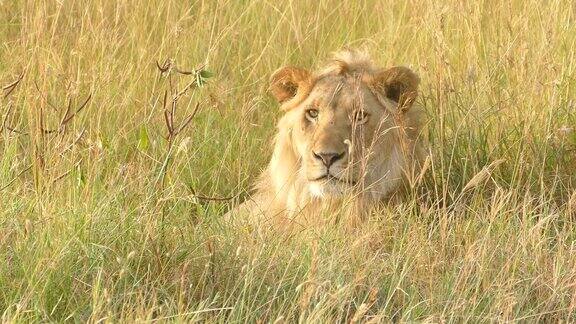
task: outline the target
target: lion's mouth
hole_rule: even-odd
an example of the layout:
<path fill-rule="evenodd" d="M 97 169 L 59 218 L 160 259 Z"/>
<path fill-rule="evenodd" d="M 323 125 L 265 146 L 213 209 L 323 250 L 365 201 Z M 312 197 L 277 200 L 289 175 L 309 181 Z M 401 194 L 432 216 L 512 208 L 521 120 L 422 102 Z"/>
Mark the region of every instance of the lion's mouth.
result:
<path fill-rule="evenodd" d="M 356 181 L 349 180 L 345 180 L 335 176 L 329 173 L 327 173 L 319 177 L 313 179 L 309 179 L 311 182 L 324 180 L 333 181 L 337 181 L 352 186 L 356 184 Z"/>

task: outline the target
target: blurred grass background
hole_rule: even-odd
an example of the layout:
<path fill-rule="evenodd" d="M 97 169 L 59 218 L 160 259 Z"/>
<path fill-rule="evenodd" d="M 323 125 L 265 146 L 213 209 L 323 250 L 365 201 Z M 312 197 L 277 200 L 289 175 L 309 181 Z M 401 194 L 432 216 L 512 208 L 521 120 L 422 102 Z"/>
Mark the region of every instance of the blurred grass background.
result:
<path fill-rule="evenodd" d="M 576 321 L 576 131 L 576 7 L 572 1 L 340 1 L 102 1 L 15 1 L 0 1 L 0 86 L 7 86 L 23 75 L 21 83 L 0 93 L 0 312 L 3 321 L 236 321 L 352 321 Z M 269 157 L 271 139 L 279 110 L 266 91 L 271 72 L 286 64 L 317 68 L 333 52 L 346 47 L 366 47 L 383 66 L 408 65 L 422 76 L 420 103 L 426 108 L 431 161 L 424 183 L 414 190 L 412 200 L 379 212 L 352 233 L 337 226 L 308 230 L 290 237 L 256 233 L 221 222 L 220 216 L 233 205 L 231 201 L 210 201 L 194 196 L 243 197 Z M 155 65 L 171 58 L 180 69 L 193 70 L 202 66 L 214 74 L 207 84 L 181 97 L 176 118 L 179 124 L 200 102 L 200 110 L 189 127 L 176 138 L 164 181 L 159 184 L 168 150 L 162 100 L 169 84 Z M 78 107 L 91 94 L 90 102 L 60 132 L 46 133 L 41 129 L 58 129 L 67 106 Z M 192 76 L 173 74 L 174 87 L 183 88 Z"/>

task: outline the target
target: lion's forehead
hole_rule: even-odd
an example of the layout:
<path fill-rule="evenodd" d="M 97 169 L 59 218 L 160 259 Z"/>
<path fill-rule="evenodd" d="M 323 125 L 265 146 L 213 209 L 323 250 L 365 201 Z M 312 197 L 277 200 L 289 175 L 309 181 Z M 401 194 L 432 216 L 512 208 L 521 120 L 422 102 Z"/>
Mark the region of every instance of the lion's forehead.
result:
<path fill-rule="evenodd" d="M 309 106 L 315 106 L 321 108 L 343 109 L 350 110 L 356 109 L 360 105 L 369 104 L 373 103 L 369 89 L 365 84 L 353 78 L 335 77 L 328 77 L 317 81 L 311 90 L 305 104 Z"/>

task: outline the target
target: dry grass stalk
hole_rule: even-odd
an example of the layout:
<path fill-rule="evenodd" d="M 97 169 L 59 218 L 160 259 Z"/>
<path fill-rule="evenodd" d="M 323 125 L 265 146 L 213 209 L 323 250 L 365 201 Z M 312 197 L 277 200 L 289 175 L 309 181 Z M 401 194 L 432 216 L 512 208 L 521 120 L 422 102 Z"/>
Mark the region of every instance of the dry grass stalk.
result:
<path fill-rule="evenodd" d="M 301 317 L 302 316 L 307 313 L 309 307 L 312 299 L 317 289 L 317 282 L 318 260 L 318 241 L 313 241 L 311 246 L 311 250 L 310 269 L 308 273 L 307 279 L 305 283 L 303 283 L 302 292 L 298 303 L 300 310 Z"/>
<path fill-rule="evenodd" d="M 568 201 L 567 206 L 568 215 L 573 218 L 576 219 L 576 190 L 575 190 L 570 197 Z"/>
<path fill-rule="evenodd" d="M 489 179 L 493 172 L 496 167 L 505 162 L 505 159 L 499 159 L 486 166 L 479 172 L 470 179 L 467 184 L 463 187 L 462 192 L 463 193 L 476 187 L 482 184 Z"/>

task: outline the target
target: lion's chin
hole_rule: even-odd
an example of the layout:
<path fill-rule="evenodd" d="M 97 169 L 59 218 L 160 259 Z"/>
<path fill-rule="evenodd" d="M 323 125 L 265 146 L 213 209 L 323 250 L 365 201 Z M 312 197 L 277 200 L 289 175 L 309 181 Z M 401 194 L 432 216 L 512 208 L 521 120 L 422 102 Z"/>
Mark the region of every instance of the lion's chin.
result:
<path fill-rule="evenodd" d="M 350 186 L 345 183 L 335 180 L 322 180 L 318 181 L 310 181 L 308 187 L 311 195 L 316 198 L 326 198 L 330 197 L 334 198 L 343 196 Z"/>

